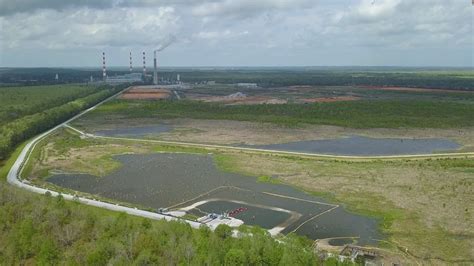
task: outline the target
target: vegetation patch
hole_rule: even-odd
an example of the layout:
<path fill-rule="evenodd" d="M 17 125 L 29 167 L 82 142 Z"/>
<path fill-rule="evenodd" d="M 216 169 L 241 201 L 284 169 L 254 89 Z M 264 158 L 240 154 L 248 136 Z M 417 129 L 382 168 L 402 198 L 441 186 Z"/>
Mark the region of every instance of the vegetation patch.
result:
<path fill-rule="evenodd" d="M 117 92 L 123 88 L 111 88 L 106 86 L 98 89 L 91 94 L 82 98 L 72 100 L 61 105 L 51 107 L 49 103 L 45 100 L 43 104 L 36 108 L 34 113 L 25 115 L 5 123 L 0 126 L 0 159 L 5 157 L 21 142 L 62 122 L 83 110 L 101 101 Z M 48 93 L 46 88 L 42 88 L 44 93 Z"/>
<path fill-rule="evenodd" d="M 453 127 L 457 128 L 474 126 L 474 120 L 471 119 L 471 115 L 474 111 L 474 104 L 457 102 L 435 101 L 364 101 L 317 103 L 303 105 L 299 104 L 259 105 L 228 105 L 195 101 L 167 101 L 151 102 L 116 100 L 98 108 L 90 115 L 95 116 L 101 115 L 105 116 L 117 114 L 132 118 L 153 117 L 164 119 L 182 118 L 228 120 L 260 122 L 268 122 L 286 126 L 296 126 L 305 124 L 328 125 L 356 128 L 449 128 Z"/>
<path fill-rule="evenodd" d="M 380 229 L 387 235 L 392 246 L 400 250 L 408 249 L 412 257 L 433 263 L 437 262 L 450 263 L 471 261 L 474 257 L 471 246 L 474 233 L 472 229 L 473 217 L 469 202 L 473 202 L 474 187 L 471 174 L 460 170 L 470 169 L 472 159 L 412 160 L 377 161 L 357 161 L 302 159 L 238 153 L 228 153 L 217 156 L 218 165 L 224 170 L 255 176 L 263 176 L 278 175 L 283 182 L 305 190 L 314 195 L 323 197 L 343 206 L 348 210 L 356 213 L 378 218 L 380 222 Z"/>

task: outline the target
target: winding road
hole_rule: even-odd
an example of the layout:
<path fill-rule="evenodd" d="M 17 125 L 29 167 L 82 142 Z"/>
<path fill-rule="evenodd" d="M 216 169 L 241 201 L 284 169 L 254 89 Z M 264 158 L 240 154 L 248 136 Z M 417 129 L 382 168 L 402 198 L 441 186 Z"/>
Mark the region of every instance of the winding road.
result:
<path fill-rule="evenodd" d="M 128 214 L 153 219 L 163 219 L 168 221 L 175 220 L 184 221 L 189 224 L 194 228 L 198 228 L 204 224 L 196 222 L 162 214 L 114 204 L 70 194 L 66 194 L 35 186 L 26 181 L 20 180 L 21 173 L 37 143 L 59 128 L 66 127 L 71 129 L 84 136 L 94 138 L 133 141 L 146 142 L 191 147 L 197 147 L 218 150 L 230 150 L 257 153 L 270 153 L 276 155 L 289 155 L 337 159 L 405 159 L 428 158 L 444 158 L 467 157 L 474 157 L 474 152 L 466 153 L 454 153 L 432 154 L 385 156 L 341 156 L 321 154 L 281 151 L 251 148 L 201 144 L 167 141 L 112 137 L 99 136 L 83 132 L 67 124 L 71 122 L 116 97 L 128 89 L 128 87 L 114 95 L 85 110 L 77 115 L 37 136 L 27 143 L 16 160 L 8 173 L 7 178 L 8 183 L 23 189 L 33 192 L 42 194 L 49 193 L 53 196 L 62 195 L 64 199 L 77 201 L 88 205 L 102 208 L 114 211 L 124 212 Z"/>
<path fill-rule="evenodd" d="M 114 211 L 124 212 L 128 214 L 153 219 L 163 219 L 168 221 L 175 220 L 185 221 L 194 228 L 198 228 L 203 224 L 197 222 L 181 219 L 175 217 L 129 207 L 119 205 L 82 197 L 78 197 L 77 195 L 59 193 L 55 191 L 34 186 L 26 181 L 21 181 L 19 178 L 24 166 L 28 160 L 32 151 L 38 142 L 56 130 L 66 125 L 70 122 L 93 110 L 102 104 L 116 97 L 129 88 L 126 88 L 118 93 L 100 102 L 93 107 L 89 108 L 68 120 L 41 134 L 37 136 L 27 143 L 14 163 L 7 176 L 8 183 L 23 189 L 33 192 L 43 194 L 49 193 L 53 196 L 62 195 L 65 200 L 74 200 L 88 205 L 102 208 Z"/>

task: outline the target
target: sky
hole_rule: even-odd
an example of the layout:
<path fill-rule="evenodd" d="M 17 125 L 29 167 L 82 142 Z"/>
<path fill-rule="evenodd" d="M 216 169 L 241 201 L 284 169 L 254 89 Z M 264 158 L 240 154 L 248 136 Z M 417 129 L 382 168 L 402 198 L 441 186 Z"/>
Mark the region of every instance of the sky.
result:
<path fill-rule="evenodd" d="M 170 44 L 157 54 L 160 66 L 453 66 L 472 67 L 474 54 L 474 7 L 471 0 L 0 0 L 0 67 L 58 67 L 85 66 L 100 67 L 102 63 L 102 52 L 106 53 L 107 66 L 128 66 L 130 50 L 135 67 L 142 67 L 141 53 L 145 51 L 147 55 L 147 65 L 151 67 L 153 50 Z"/>

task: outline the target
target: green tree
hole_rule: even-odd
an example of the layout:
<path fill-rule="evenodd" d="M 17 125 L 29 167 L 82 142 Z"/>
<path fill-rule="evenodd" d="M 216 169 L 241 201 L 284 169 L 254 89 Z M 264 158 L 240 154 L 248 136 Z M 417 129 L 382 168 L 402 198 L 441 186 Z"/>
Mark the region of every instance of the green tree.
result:
<path fill-rule="evenodd" d="M 231 266 L 244 265 L 246 261 L 245 253 L 241 249 L 237 249 L 233 248 L 229 250 L 225 256 L 225 265 L 227 266 Z"/>
<path fill-rule="evenodd" d="M 40 249 L 37 259 L 38 259 L 38 265 L 52 265 L 56 264 L 60 254 L 60 252 L 57 247 L 56 243 L 52 240 L 51 239 L 47 239 L 41 242 Z"/>
<path fill-rule="evenodd" d="M 223 239 L 227 238 L 232 236 L 232 228 L 227 225 L 223 224 L 221 224 L 217 226 L 215 230 L 215 234 L 219 237 Z"/>

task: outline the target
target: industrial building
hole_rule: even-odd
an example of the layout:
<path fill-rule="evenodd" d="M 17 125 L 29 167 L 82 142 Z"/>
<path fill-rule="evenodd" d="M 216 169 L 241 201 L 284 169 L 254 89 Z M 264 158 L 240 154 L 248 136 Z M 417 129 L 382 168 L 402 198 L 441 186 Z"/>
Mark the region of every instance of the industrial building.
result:
<path fill-rule="evenodd" d="M 152 84 L 156 85 L 160 84 L 163 85 L 182 84 L 180 74 L 176 74 L 176 80 L 167 80 L 162 77 L 158 77 L 157 60 L 157 53 L 160 50 L 154 50 L 153 67 L 153 71 L 152 75 L 147 74 L 146 61 L 145 52 L 142 52 L 143 66 L 143 73 L 133 72 L 132 57 L 132 52 L 129 53 L 129 69 L 130 73 L 122 75 L 108 76 L 107 73 L 106 59 L 105 52 L 102 52 L 102 82 L 111 84 L 128 83 L 144 82 L 145 84 L 152 81 Z M 92 78 L 89 82 L 93 83 Z"/>
<path fill-rule="evenodd" d="M 105 82 L 111 84 L 126 83 L 130 83 L 141 82 L 143 81 L 141 73 L 132 73 L 128 74 L 113 76 L 107 76 Z"/>
<path fill-rule="evenodd" d="M 258 86 L 258 84 L 256 83 L 238 83 L 236 84 L 238 87 L 253 88 L 257 88 Z"/>

